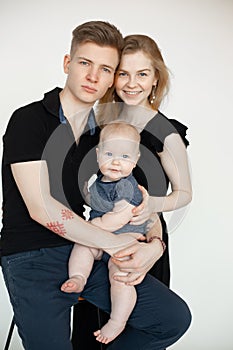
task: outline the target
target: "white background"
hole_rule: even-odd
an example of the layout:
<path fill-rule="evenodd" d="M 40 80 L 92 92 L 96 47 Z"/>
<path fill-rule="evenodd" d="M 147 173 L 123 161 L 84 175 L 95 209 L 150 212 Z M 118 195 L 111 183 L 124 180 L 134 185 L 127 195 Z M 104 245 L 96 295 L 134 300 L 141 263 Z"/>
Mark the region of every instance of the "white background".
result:
<path fill-rule="evenodd" d="M 233 304 L 232 297 L 233 293 L 232 214 L 233 210 L 232 201 L 232 147 L 230 142 L 232 135 L 233 27 L 233 0 L 154 0 L 132 1 L 118 0 L 76 1 L 42 0 L 38 1 L 20 0 L 0 0 L 0 45 L 1 51 L 0 78 L 1 117 L 0 131 L 2 136 L 8 120 L 12 112 L 17 108 L 32 101 L 42 98 L 44 92 L 56 86 L 64 86 L 65 78 L 62 69 L 63 55 L 69 51 L 72 30 L 79 24 L 88 20 L 100 19 L 109 21 L 119 27 L 124 35 L 136 33 L 142 33 L 150 35 L 157 41 L 172 75 L 171 91 L 161 109 L 167 116 L 177 119 L 189 126 L 188 136 L 191 144 L 188 149 L 192 172 L 194 198 L 183 219 L 176 229 L 171 228 L 170 244 L 172 277 L 171 287 L 187 301 L 192 311 L 193 317 L 192 326 L 182 339 L 171 348 L 175 350 L 233 350 L 232 320 Z M 3 348 L 12 313 L 5 287 L 1 275 L 0 284 L 0 348 Z M 11 349 L 16 350 L 23 349 L 15 331 Z"/>

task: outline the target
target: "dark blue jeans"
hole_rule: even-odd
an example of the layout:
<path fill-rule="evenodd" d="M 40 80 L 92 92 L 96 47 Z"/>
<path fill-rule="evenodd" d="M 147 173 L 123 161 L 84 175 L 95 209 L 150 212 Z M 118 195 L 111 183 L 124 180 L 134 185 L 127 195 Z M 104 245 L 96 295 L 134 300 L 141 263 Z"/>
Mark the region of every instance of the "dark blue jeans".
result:
<path fill-rule="evenodd" d="M 71 307 L 77 302 L 79 294 L 74 293 L 68 294 L 60 291 L 60 286 L 68 277 L 67 269 L 71 246 L 41 249 L 2 257 L 2 267 L 5 281 L 10 297 L 19 334 L 26 350 L 71 350 L 70 331 L 70 321 Z M 163 284 L 148 274 L 143 282 L 137 286 L 137 302 L 128 322 L 126 329 L 109 345 L 108 350 L 127 350 L 131 348 L 135 350 L 161 350 L 176 342 L 187 330 L 191 321 L 191 317 L 189 309 L 183 300 Z M 96 261 L 82 296 L 89 301 L 105 311 L 110 312 L 109 284 L 107 266 L 103 261 Z"/>

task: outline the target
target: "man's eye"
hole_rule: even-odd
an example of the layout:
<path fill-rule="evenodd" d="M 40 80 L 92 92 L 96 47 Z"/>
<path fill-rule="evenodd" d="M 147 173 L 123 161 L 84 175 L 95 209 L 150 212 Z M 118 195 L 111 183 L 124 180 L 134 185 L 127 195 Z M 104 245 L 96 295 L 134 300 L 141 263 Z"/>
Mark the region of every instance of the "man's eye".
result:
<path fill-rule="evenodd" d="M 90 64 L 86 61 L 80 61 L 79 63 L 82 65 L 87 65 Z"/>
<path fill-rule="evenodd" d="M 109 68 L 105 67 L 103 67 L 103 71 L 107 73 L 111 73 L 111 70 Z"/>
<path fill-rule="evenodd" d="M 127 73 L 123 72 L 120 72 L 119 71 L 118 76 L 122 76 L 123 77 L 127 76 Z"/>

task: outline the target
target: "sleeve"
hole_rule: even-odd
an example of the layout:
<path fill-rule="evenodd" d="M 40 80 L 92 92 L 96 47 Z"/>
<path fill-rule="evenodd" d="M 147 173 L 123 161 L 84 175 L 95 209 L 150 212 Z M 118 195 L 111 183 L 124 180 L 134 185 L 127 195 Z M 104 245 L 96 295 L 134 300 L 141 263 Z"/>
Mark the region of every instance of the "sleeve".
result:
<path fill-rule="evenodd" d="M 170 119 L 170 121 L 175 128 L 177 132 L 181 137 L 186 147 L 189 145 L 189 142 L 186 136 L 187 134 L 188 127 L 178 121 L 174 119 Z"/>
<path fill-rule="evenodd" d="M 186 133 L 188 128 L 185 125 L 174 119 L 169 119 L 160 112 L 159 113 L 146 127 L 145 131 L 147 135 L 147 137 L 145 141 L 150 149 L 158 153 L 163 151 L 164 142 L 166 137 L 173 133 L 179 134 L 181 137 L 186 147 L 190 144 L 186 137 Z"/>
<path fill-rule="evenodd" d="M 25 108 L 20 109 L 15 111 L 12 116 L 9 122 L 5 133 L 3 137 L 4 159 L 4 163 L 8 164 L 27 161 L 40 160 L 46 143 L 45 136 L 45 127 L 43 123 L 36 113 L 32 111 L 31 112 Z"/>
<path fill-rule="evenodd" d="M 138 185 L 135 179 L 131 177 L 129 178 L 125 178 L 120 180 L 117 184 L 115 190 L 115 195 L 114 202 L 117 202 L 121 200 L 125 200 L 129 203 L 135 206 L 137 206 L 141 203 L 142 199 L 142 194 L 138 187 Z"/>

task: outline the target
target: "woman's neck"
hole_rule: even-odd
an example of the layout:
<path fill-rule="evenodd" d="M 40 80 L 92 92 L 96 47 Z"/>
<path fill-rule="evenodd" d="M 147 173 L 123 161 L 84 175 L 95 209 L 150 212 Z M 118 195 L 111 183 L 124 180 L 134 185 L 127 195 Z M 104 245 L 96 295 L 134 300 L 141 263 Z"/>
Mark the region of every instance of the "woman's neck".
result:
<path fill-rule="evenodd" d="M 124 104 L 124 105 L 121 112 L 119 116 L 119 120 L 125 121 L 125 122 L 130 124 L 136 127 L 139 132 L 140 132 L 144 129 L 146 125 L 158 112 L 158 111 L 151 109 L 153 108 L 148 108 L 140 106 L 136 106 L 128 105 Z"/>

